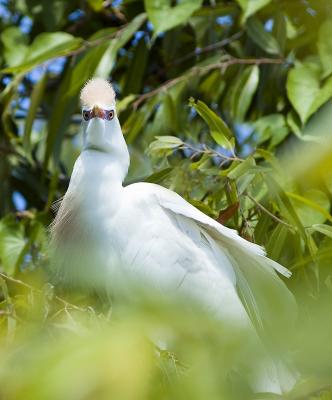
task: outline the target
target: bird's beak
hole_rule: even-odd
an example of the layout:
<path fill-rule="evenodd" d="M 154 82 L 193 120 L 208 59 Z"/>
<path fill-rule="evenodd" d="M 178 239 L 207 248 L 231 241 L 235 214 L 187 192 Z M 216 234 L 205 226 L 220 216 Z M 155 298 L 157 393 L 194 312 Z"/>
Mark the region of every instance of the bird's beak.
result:
<path fill-rule="evenodd" d="M 104 110 L 100 108 L 96 105 L 95 105 L 92 110 L 92 118 L 96 118 L 95 117 L 104 119 Z"/>

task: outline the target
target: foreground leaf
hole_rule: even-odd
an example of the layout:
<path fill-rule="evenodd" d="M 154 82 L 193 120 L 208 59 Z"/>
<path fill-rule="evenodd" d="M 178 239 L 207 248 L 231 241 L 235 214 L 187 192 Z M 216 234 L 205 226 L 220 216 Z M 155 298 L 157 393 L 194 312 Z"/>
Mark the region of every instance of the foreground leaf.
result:
<path fill-rule="evenodd" d="M 300 117 L 302 124 L 305 124 L 312 115 L 325 103 L 332 97 L 332 78 L 329 78 L 321 88 L 320 83 L 320 75 L 318 69 L 309 64 L 299 64 L 289 72 L 287 82 L 287 91 L 288 97 Z"/>

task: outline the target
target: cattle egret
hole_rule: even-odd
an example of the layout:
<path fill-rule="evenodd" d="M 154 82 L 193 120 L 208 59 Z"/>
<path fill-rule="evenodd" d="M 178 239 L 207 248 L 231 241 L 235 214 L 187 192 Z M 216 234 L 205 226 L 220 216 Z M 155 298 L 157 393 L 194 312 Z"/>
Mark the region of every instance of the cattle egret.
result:
<path fill-rule="evenodd" d="M 169 296 L 179 293 L 186 298 L 194 299 L 220 319 L 240 329 L 249 326 L 257 337 L 254 326 L 268 329 L 272 315 L 292 320 L 295 306 L 293 297 L 275 271 L 289 278 L 291 272 L 266 256 L 263 248 L 240 237 L 237 233 L 207 216 L 174 192 L 155 184 L 141 182 L 124 186 L 123 182 L 127 173 L 130 160 L 128 150 L 116 112 L 114 92 L 110 82 L 97 78 L 89 81 L 82 89 L 81 96 L 84 137 L 83 150 L 75 164 L 68 189 L 63 199 L 51 228 L 51 242 L 55 256 L 54 271 L 60 280 L 77 287 L 97 289 L 103 288 L 107 291 L 129 288 L 129 282 L 137 282 Z M 267 373 L 259 390 L 282 392 L 282 386 L 274 372 Z"/>

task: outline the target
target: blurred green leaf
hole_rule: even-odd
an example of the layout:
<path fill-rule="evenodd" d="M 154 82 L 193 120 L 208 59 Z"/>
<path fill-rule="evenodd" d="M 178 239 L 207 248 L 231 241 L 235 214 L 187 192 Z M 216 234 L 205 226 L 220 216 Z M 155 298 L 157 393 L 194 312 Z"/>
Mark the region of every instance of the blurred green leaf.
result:
<path fill-rule="evenodd" d="M 231 109 L 232 117 L 237 121 L 242 121 L 245 117 L 251 104 L 254 95 L 257 89 L 259 81 L 259 67 L 255 65 L 246 68 L 236 77 L 228 95 L 230 97 L 231 105 Z"/>
<path fill-rule="evenodd" d="M 154 38 L 161 32 L 166 31 L 186 22 L 193 13 L 195 11 L 201 7 L 203 0 L 183 0 L 179 3 L 172 6 L 171 1 L 169 0 L 144 0 L 145 8 L 148 14 L 149 19 L 154 27 Z"/>
<path fill-rule="evenodd" d="M 129 65 L 124 87 L 123 92 L 123 96 L 130 94 L 136 94 L 140 93 L 143 79 L 148 59 L 148 49 L 145 40 L 141 39 L 138 43 L 134 50 L 134 54 L 131 60 Z"/>
<path fill-rule="evenodd" d="M 3 30 L 1 34 L 1 40 L 3 44 L 4 48 L 4 56 L 6 63 L 8 67 L 12 67 L 20 64 L 25 58 L 28 51 L 27 41 L 27 37 L 23 33 L 18 27 L 11 26 Z"/>
<path fill-rule="evenodd" d="M 23 144 L 25 149 L 27 153 L 31 150 L 30 144 L 31 132 L 36 114 L 41 103 L 44 93 L 48 77 L 46 71 L 34 87 L 31 95 L 30 102 L 30 106 L 26 117 L 24 129 L 23 140 Z"/>
<path fill-rule="evenodd" d="M 289 132 L 289 129 L 286 123 L 285 118 L 282 114 L 271 114 L 258 119 L 253 124 L 255 129 L 255 133 L 257 136 L 257 143 L 259 144 L 263 143 L 271 138 L 271 147 L 274 147 L 280 143 L 286 137 Z"/>
<path fill-rule="evenodd" d="M 317 45 L 323 69 L 323 78 L 329 76 L 332 72 L 332 20 L 326 20 L 321 26 L 319 32 L 319 36 Z"/>
<path fill-rule="evenodd" d="M 104 0 L 88 0 L 88 4 L 91 9 L 96 12 L 100 12 L 104 7 Z"/>
<path fill-rule="evenodd" d="M 320 82 L 320 74 L 318 69 L 313 67 L 309 64 L 299 64 L 289 72 L 287 82 L 287 90 L 288 96 L 293 106 L 298 113 L 304 125 L 312 115 L 325 103 L 332 97 L 332 78 L 329 78 L 321 87 Z"/>
<path fill-rule="evenodd" d="M 255 161 L 253 157 L 248 157 L 244 162 L 240 162 L 233 168 L 231 170 L 227 175 L 230 179 L 236 179 L 238 178 L 249 171 L 254 165 L 255 167 Z"/>
<path fill-rule="evenodd" d="M 250 37 L 261 49 L 270 54 L 276 55 L 280 54 L 280 47 L 277 40 L 275 38 L 270 32 L 266 31 L 263 25 L 258 18 L 254 17 L 250 17 L 247 21 L 246 25 L 248 34 Z"/>
<path fill-rule="evenodd" d="M 230 149 L 234 147 L 230 140 L 233 136 L 231 131 L 224 121 L 216 114 L 203 102 L 199 100 L 196 102 L 192 97 L 189 101 L 189 105 L 194 108 L 197 112 L 204 120 L 208 125 L 210 129 L 210 133 L 215 142 L 221 146 Z"/>
<path fill-rule="evenodd" d="M 10 219 L 0 221 L 0 259 L 4 270 L 8 275 L 12 275 L 18 267 L 24 253 L 26 245 L 26 240 L 24 236 L 23 228 L 19 224 L 14 222 Z"/>
<path fill-rule="evenodd" d="M 303 239 L 308 239 L 303 225 L 301 220 L 288 196 L 282 187 L 271 175 L 267 176 L 263 175 L 264 180 L 269 190 L 269 194 L 276 200 L 281 210 L 284 215 L 290 222 L 296 226 Z"/>
<path fill-rule="evenodd" d="M 119 49 L 123 47 L 135 33 L 140 27 L 146 19 L 146 14 L 144 13 L 139 14 L 122 29 L 123 30 L 118 31 L 116 36 L 105 43 L 107 47 L 105 51 L 99 61 L 95 74 L 97 76 L 107 79 L 113 68 Z"/>
<path fill-rule="evenodd" d="M 51 59 L 69 54 L 80 47 L 84 41 L 80 38 L 75 37 L 65 32 L 56 32 L 48 33 L 44 32 L 37 36 L 29 47 L 25 57 L 19 65 L 10 68 L 6 68 L 1 71 L 3 73 L 9 73 L 26 72 L 36 66 Z"/>
<path fill-rule="evenodd" d="M 318 190 L 313 189 L 305 192 L 303 196 L 297 193 L 293 193 L 287 192 L 287 195 L 291 200 L 301 221 L 304 226 L 310 226 L 314 224 L 319 224 L 324 222 L 327 220 L 332 221 L 332 217 L 329 212 L 330 208 L 330 202 L 326 194 Z"/>
<path fill-rule="evenodd" d="M 324 235 L 330 237 L 328 238 L 332 238 L 332 226 L 324 224 L 315 224 L 310 227 L 311 232 L 312 231 L 316 231 L 323 234 Z"/>
<path fill-rule="evenodd" d="M 270 257 L 275 260 L 279 260 L 283 253 L 284 248 L 288 233 L 289 230 L 284 225 L 280 224 L 278 224 L 270 235 L 269 241 L 267 243 L 266 247 L 269 257 Z"/>
<path fill-rule="evenodd" d="M 252 15 L 271 2 L 271 0 L 236 0 L 239 4 L 243 10 L 243 20 L 245 20 Z"/>

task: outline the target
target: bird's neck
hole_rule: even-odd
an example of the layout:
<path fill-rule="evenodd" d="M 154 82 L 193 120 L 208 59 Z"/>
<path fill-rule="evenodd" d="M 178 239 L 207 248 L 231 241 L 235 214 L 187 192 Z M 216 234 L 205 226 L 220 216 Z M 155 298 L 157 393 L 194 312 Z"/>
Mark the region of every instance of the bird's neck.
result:
<path fill-rule="evenodd" d="M 91 188 L 91 190 L 103 190 L 104 187 L 113 192 L 123 188 L 123 181 L 127 173 L 129 163 L 112 157 L 111 155 L 95 150 L 84 150 L 79 157 L 76 163 L 72 176 L 73 183 L 76 182 L 79 187 Z"/>
<path fill-rule="evenodd" d="M 115 207 L 121 202 L 123 187 L 123 181 L 127 173 L 129 162 L 129 154 L 127 159 L 119 159 L 120 154 L 117 156 L 95 150 L 84 150 L 77 160 L 71 178 L 70 185 L 67 194 L 77 199 L 79 203 L 86 204 L 90 207 L 94 207 L 100 202 L 108 202 L 109 205 Z"/>

